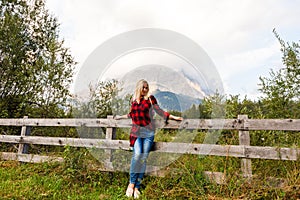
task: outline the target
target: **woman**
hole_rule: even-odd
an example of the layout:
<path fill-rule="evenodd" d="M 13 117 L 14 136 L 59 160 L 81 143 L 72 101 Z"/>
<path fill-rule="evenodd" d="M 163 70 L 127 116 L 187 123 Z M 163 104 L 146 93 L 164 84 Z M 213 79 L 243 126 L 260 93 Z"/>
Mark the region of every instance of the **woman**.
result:
<path fill-rule="evenodd" d="M 114 119 L 131 118 L 132 120 L 132 126 L 130 136 L 130 146 L 133 147 L 133 152 L 130 169 L 130 182 L 127 188 L 126 192 L 126 196 L 131 197 L 138 198 L 140 194 L 139 190 L 146 168 L 146 160 L 152 147 L 154 139 L 155 129 L 153 119 L 154 111 L 166 120 L 170 119 L 177 120 L 182 120 L 183 118 L 172 115 L 165 111 L 160 108 L 154 96 L 148 94 L 149 90 L 149 86 L 146 80 L 143 79 L 137 82 L 135 92 L 132 100 L 130 112 L 128 115 L 118 116 Z"/>

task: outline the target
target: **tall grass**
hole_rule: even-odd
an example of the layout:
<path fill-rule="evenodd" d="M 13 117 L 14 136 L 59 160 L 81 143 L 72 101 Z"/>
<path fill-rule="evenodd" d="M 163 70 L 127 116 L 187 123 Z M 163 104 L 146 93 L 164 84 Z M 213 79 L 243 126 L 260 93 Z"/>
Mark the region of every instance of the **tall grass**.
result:
<path fill-rule="evenodd" d="M 147 175 L 143 181 L 141 199 L 295 199 L 300 198 L 300 162 L 254 160 L 253 164 L 253 170 L 255 174 L 252 180 L 241 178 L 240 165 L 240 160 L 236 158 L 211 156 L 201 157 L 193 155 L 184 155 L 167 167 L 167 174 L 163 177 L 151 176 Z M 0 199 L 126 199 L 125 192 L 128 182 L 128 173 L 118 172 L 102 172 L 98 170 L 99 163 L 91 156 L 87 150 L 75 148 L 67 147 L 64 153 L 66 163 L 43 163 L 39 164 L 21 163 L 10 161 L 0 161 Z M 203 173 L 205 171 L 216 171 L 223 172 L 225 176 L 225 184 L 217 184 L 208 180 Z M 280 179 L 271 179 L 276 176 L 276 172 L 281 175 Z M 277 183 L 283 180 L 283 185 Z"/>
<path fill-rule="evenodd" d="M 165 176 L 161 177 L 146 175 L 141 188 L 142 194 L 141 199 L 300 199 L 300 161 L 278 161 L 272 160 L 252 159 L 252 167 L 253 175 L 252 179 L 248 179 L 242 178 L 241 166 L 241 162 L 240 158 L 228 157 L 187 155 L 182 155 L 176 160 L 164 168 Z M 0 199 L 129 199 L 125 197 L 125 191 L 128 184 L 129 176 L 127 172 L 104 172 L 99 170 L 102 166 L 98 159 L 88 150 L 84 148 L 75 148 L 67 146 L 60 153 L 64 158 L 64 163 L 42 163 L 38 164 L 22 163 L 10 161 L 0 161 Z M 275 133 L 271 132 L 261 131 L 259 132 L 251 132 L 251 144 L 265 146 L 288 146 L 299 147 L 299 132 L 286 135 L 282 132 Z M 238 144 L 238 132 L 223 132 L 218 142 L 220 144 Z M 224 176 L 224 180 L 223 184 L 218 184 L 209 180 L 204 174 L 204 171 L 222 172 Z M 178 133 L 170 131 L 168 133 L 159 130 L 155 141 L 173 141 Z M 182 134 L 195 134 L 194 142 L 199 143 L 203 142 L 206 132 L 189 131 Z M 117 139 L 127 139 L 128 135 L 126 132 L 118 130 Z"/>

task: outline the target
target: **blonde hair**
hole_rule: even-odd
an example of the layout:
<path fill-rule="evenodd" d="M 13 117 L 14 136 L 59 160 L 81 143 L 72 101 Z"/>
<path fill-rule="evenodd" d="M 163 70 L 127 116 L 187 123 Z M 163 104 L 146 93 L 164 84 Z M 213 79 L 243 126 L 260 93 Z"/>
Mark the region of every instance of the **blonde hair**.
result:
<path fill-rule="evenodd" d="M 142 79 L 138 81 L 136 85 L 135 91 L 133 97 L 133 101 L 135 100 L 139 101 L 141 97 L 141 93 L 143 89 L 144 84 L 146 83 L 148 86 L 149 89 L 149 85 L 147 81 L 143 79 Z M 147 100 L 149 97 L 149 91 L 146 96 L 143 97 Z"/>

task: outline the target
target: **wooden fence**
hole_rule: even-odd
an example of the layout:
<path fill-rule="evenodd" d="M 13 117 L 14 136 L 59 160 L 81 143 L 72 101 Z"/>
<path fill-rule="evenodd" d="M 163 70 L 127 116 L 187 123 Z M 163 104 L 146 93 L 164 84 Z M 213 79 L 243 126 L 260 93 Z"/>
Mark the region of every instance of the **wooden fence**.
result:
<path fill-rule="evenodd" d="M 114 120 L 110 115 L 108 118 L 102 119 L 97 118 L 93 119 L 32 119 L 25 117 L 21 119 L 0 119 L 0 126 L 17 126 L 21 127 L 21 135 L 0 135 L 0 143 L 11 143 L 18 144 L 19 148 L 17 153 L 7 152 L 0 152 L 0 159 L 7 160 L 17 160 L 23 162 L 63 161 L 62 157 L 45 156 L 28 154 L 28 144 L 63 146 L 69 145 L 75 147 L 97 148 L 106 150 L 107 152 L 118 149 L 129 150 L 129 140 L 115 140 L 115 128 L 127 128 L 131 127 L 131 119 L 121 120 Z M 191 130 L 195 129 L 210 130 L 238 130 L 239 134 L 239 145 L 226 145 L 208 144 L 161 142 L 155 143 L 153 150 L 159 152 L 186 154 L 208 155 L 237 157 L 241 159 L 241 169 L 244 177 L 252 177 L 251 159 L 259 159 L 288 160 L 295 161 L 299 160 L 300 154 L 300 148 L 286 148 L 266 146 L 251 146 L 249 131 L 260 130 L 273 130 L 300 131 L 300 119 L 248 119 L 247 115 L 239 115 L 237 119 L 186 119 L 180 122 L 170 120 L 167 126 L 163 120 L 155 120 L 156 128 L 175 129 L 182 129 Z M 52 137 L 30 136 L 31 127 L 106 127 L 106 139 L 77 138 L 57 137 Z M 106 166 L 112 166 L 106 163 Z"/>

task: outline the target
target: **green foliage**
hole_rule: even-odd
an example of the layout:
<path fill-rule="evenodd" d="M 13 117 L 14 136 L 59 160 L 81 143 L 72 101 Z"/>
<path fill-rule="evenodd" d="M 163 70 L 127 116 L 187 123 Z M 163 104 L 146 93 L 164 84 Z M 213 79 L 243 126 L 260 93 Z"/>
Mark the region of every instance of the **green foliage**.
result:
<path fill-rule="evenodd" d="M 88 155 L 87 154 L 87 153 L 84 149 L 80 148 L 73 148 L 69 146 L 66 146 L 63 155 L 64 160 L 63 167 L 65 175 L 69 176 L 69 178 L 78 178 L 79 174 L 80 176 L 80 171 L 86 171 L 86 166 L 84 162 L 84 156 Z"/>
<path fill-rule="evenodd" d="M 211 156 L 199 157 L 195 155 L 183 155 L 164 170 L 167 174 L 163 177 L 152 176 L 146 175 L 143 181 L 141 190 L 142 194 L 141 199 L 252 199 L 295 199 L 299 198 L 300 193 L 300 176 L 299 172 L 300 166 L 300 162 L 286 161 L 277 161 L 253 160 L 252 166 L 256 176 L 250 181 L 240 178 L 240 160 L 236 158 L 220 157 Z M 128 173 L 111 172 L 102 172 L 85 163 L 87 167 L 79 167 L 83 164 L 78 163 L 77 160 L 85 161 L 89 159 L 89 154 L 83 154 L 78 157 L 78 150 L 75 154 L 67 152 L 68 156 L 73 154 L 75 162 L 70 162 L 67 166 L 57 163 L 43 163 L 31 164 L 27 163 L 21 164 L 17 162 L 7 161 L 0 161 L 0 196 L 4 199 L 109 199 L 128 199 L 125 195 L 125 191 L 128 184 Z M 220 185 L 210 181 L 203 174 L 204 171 L 220 171 L 224 173 L 225 183 Z M 284 180 L 273 177 L 280 172 L 281 178 L 285 178 L 285 186 L 277 186 Z M 75 149 L 70 148 L 71 151 Z"/>
<path fill-rule="evenodd" d="M 118 81 L 116 80 L 110 80 L 112 81 L 100 82 L 97 85 L 97 86 L 93 92 L 92 99 L 93 103 L 94 102 L 97 114 L 97 117 L 102 118 L 100 117 L 104 118 L 108 116 L 106 115 L 113 115 L 113 113 L 117 110 L 122 110 L 123 108 L 123 102 L 122 100 L 117 98 L 118 93 L 122 90 L 118 88 Z"/>
<path fill-rule="evenodd" d="M 52 17 L 45 8 L 45 4 L 44 0 L 36 0 L 30 1 L 18 0 L 12 1 L 4 0 L 0 2 L 0 100 L 0 117 L 22 117 L 25 115 L 32 117 L 60 117 L 64 116 L 63 107 L 68 106 L 66 101 L 69 96 L 69 86 L 73 77 L 73 70 L 75 63 L 68 50 L 63 46 L 64 42 L 59 40 L 58 32 L 59 28 L 56 18 Z"/>
<path fill-rule="evenodd" d="M 179 111 L 173 110 L 171 110 L 167 112 L 169 112 L 169 113 L 175 116 L 180 116 L 183 114 Z"/>
<path fill-rule="evenodd" d="M 204 98 L 202 102 L 202 103 L 197 106 L 193 104 L 191 108 L 183 112 L 183 117 L 186 118 L 203 119 L 220 118 L 224 118 L 226 113 L 225 106 L 225 96 L 217 92 L 215 94 Z"/>
<path fill-rule="evenodd" d="M 245 114 L 250 118 L 265 118 L 262 110 L 260 101 L 256 102 L 249 99 L 245 96 L 242 100 L 239 95 L 229 95 L 229 97 L 217 93 L 205 98 L 199 106 L 194 105 L 189 109 L 184 112 L 183 113 L 184 118 L 199 119 L 222 118 L 235 118 L 239 115 Z"/>
<path fill-rule="evenodd" d="M 120 115 L 127 114 L 129 111 L 130 101 L 131 97 L 128 93 L 123 100 L 118 96 L 122 89 L 119 82 L 113 78 L 112 80 L 104 81 L 99 82 L 95 87 L 90 86 L 89 97 L 87 101 L 84 101 L 79 99 L 75 99 L 75 103 L 73 105 L 72 110 L 73 116 L 78 117 L 90 117 L 105 118 L 109 115 L 117 114 Z"/>
<path fill-rule="evenodd" d="M 282 60 L 284 67 L 277 71 L 271 70 L 269 77 L 260 77 L 260 90 L 263 94 L 262 101 L 262 105 L 265 112 L 266 117 L 271 118 L 300 118 L 299 106 L 299 102 L 300 92 L 299 88 L 300 84 L 300 62 L 299 51 L 300 47 L 298 43 L 293 42 L 292 44 L 287 43 L 282 40 L 274 29 L 273 31 L 281 46 L 281 52 L 283 53 Z"/>
<path fill-rule="evenodd" d="M 281 46 L 281 50 L 283 54 L 282 59 L 284 66 L 285 67 L 276 72 L 271 69 L 270 77 L 260 77 L 260 90 L 263 96 L 257 101 L 248 100 L 245 95 L 244 99 L 240 99 L 239 95 L 230 95 L 227 97 L 216 92 L 214 95 L 204 98 L 203 102 L 197 106 L 193 105 L 190 109 L 186 110 L 182 115 L 186 118 L 203 118 L 207 119 L 212 118 L 235 118 L 241 114 L 246 114 L 250 118 L 300 118 L 300 92 L 299 88 L 300 84 L 300 59 L 299 55 L 300 45 L 294 42 L 291 44 L 284 42 L 279 36 L 275 30 L 273 31 Z"/>
<path fill-rule="evenodd" d="M 248 118 L 264 118 L 264 116 L 261 109 L 261 105 L 260 102 L 253 101 L 249 99 L 245 96 L 244 99 L 240 99 L 240 96 L 238 95 L 230 95 L 226 100 L 225 106 L 226 112 L 226 118 L 235 118 L 239 115 L 248 115 Z"/>

